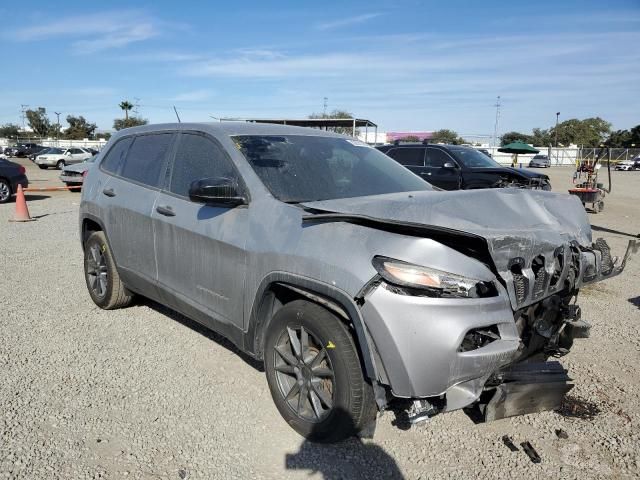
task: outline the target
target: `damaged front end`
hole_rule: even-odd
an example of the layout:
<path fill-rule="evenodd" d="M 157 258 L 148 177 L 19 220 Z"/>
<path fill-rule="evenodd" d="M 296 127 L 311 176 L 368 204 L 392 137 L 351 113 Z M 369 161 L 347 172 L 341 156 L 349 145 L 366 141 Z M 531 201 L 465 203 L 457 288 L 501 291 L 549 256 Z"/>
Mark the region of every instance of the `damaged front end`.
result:
<path fill-rule="evenodd" d="M 583 319 L 576 301 L 580 287 L 621 274 L 631 253 L 638 252 L 638 242 L 632 239 L 623 258 L 613 257 L 605 240 L 592 241 L 590 225 L 581 204 L 570 196 L 520 188 L 459 192 L 423 192 L 366 198 L 305 203 L 308 214 L 304 222 L 345 222 L 402 236 L 405 248 L 390 255 L 382 248 L 371 251 L 373 257 L 384 255 L 397 278 L 381 273 L 356 296 L 375 358 L 378 406 L 383 408 L 396 399 L 412 402 L 408 413 L 411 421 L 422 421 L 436 413 L 473 408 L 484 421 L 557 408 L 572 384 L 568 375 L 556 359 L 568 353 L 575 339 L 588 337 L 590 325 Z"/>

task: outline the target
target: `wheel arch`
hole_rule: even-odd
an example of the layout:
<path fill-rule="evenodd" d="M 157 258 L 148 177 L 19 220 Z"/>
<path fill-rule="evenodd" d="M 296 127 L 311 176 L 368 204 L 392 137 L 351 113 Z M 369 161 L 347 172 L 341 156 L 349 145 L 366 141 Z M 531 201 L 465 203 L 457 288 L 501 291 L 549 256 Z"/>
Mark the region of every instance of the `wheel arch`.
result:
<path fill-rule="evenodd" d="M 279 308 L 296 299 L 305 299 L 326 308 L 352 327 L 355 341 L 365 375 L 374 382 L 376 378 L 376 372 L 371 345 L 359 310 L 354 300 L 345 292 L 331 285 L 301 276 L 284 272 L 272 272 L 263 279 L 256 293 L 251 309 L 248 328 L 246 335 L 245 346 L 257 359 L 264 359 L 264 349 L 265 333 L 270 321 Z"/>

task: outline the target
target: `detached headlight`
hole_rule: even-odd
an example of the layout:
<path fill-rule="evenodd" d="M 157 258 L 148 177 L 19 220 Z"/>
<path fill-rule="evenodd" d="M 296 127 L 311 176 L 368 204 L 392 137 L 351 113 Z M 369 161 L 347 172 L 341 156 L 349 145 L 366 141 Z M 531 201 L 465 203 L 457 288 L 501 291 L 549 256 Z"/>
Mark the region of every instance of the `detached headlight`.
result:
<path fill-rule="evenodd" d="M 493 283 L 454 274 L 426 267 L 415 265 L 384 257 L 374 257 L 372 264 L 387 283 L 402 288 L 402 293 L 413 295 L 421 295 L 433 297 L 456 298 L 475 298 L 497 296 L 497 291 Z"/>

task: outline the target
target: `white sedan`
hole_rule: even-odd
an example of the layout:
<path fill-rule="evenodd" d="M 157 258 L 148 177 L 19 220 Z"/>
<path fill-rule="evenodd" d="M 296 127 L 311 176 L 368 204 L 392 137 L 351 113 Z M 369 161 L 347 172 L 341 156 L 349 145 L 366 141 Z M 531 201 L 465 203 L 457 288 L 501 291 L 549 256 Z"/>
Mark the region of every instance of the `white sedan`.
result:
<path fill-rule="evenodd" d="M 615 168 L 615 170 L 617 170 L 630 171 L 635 169 L 635 164 L 634 160 L 626 160 L 628 161 L 623 161 L 618 163 Z"/>
<path fill-rule="evenodd" d="M 49 167 L 53 166 L 60 170 L 65 167 L 65 166 L 82 162 L 93 156 L 94 155 L 90 152 L 78 147 L 72 147 L 70 148 L 51 148 L 44 154 L 36 156 L 35 163 L 42 169 L 46 169 Z"/>

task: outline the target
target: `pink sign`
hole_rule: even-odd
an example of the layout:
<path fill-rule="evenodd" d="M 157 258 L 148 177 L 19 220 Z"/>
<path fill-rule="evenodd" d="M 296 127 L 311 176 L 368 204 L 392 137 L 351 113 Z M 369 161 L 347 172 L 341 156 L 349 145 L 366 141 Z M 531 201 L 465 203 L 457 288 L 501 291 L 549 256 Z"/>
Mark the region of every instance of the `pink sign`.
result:
<path fill-rule="evenodd" d="M 386 132 L 387 142 L 392 142 L 396 140 L 400 140 L 409 137 L 414 137 L 421 141 L 432 138 L 433 132 Z"/>

